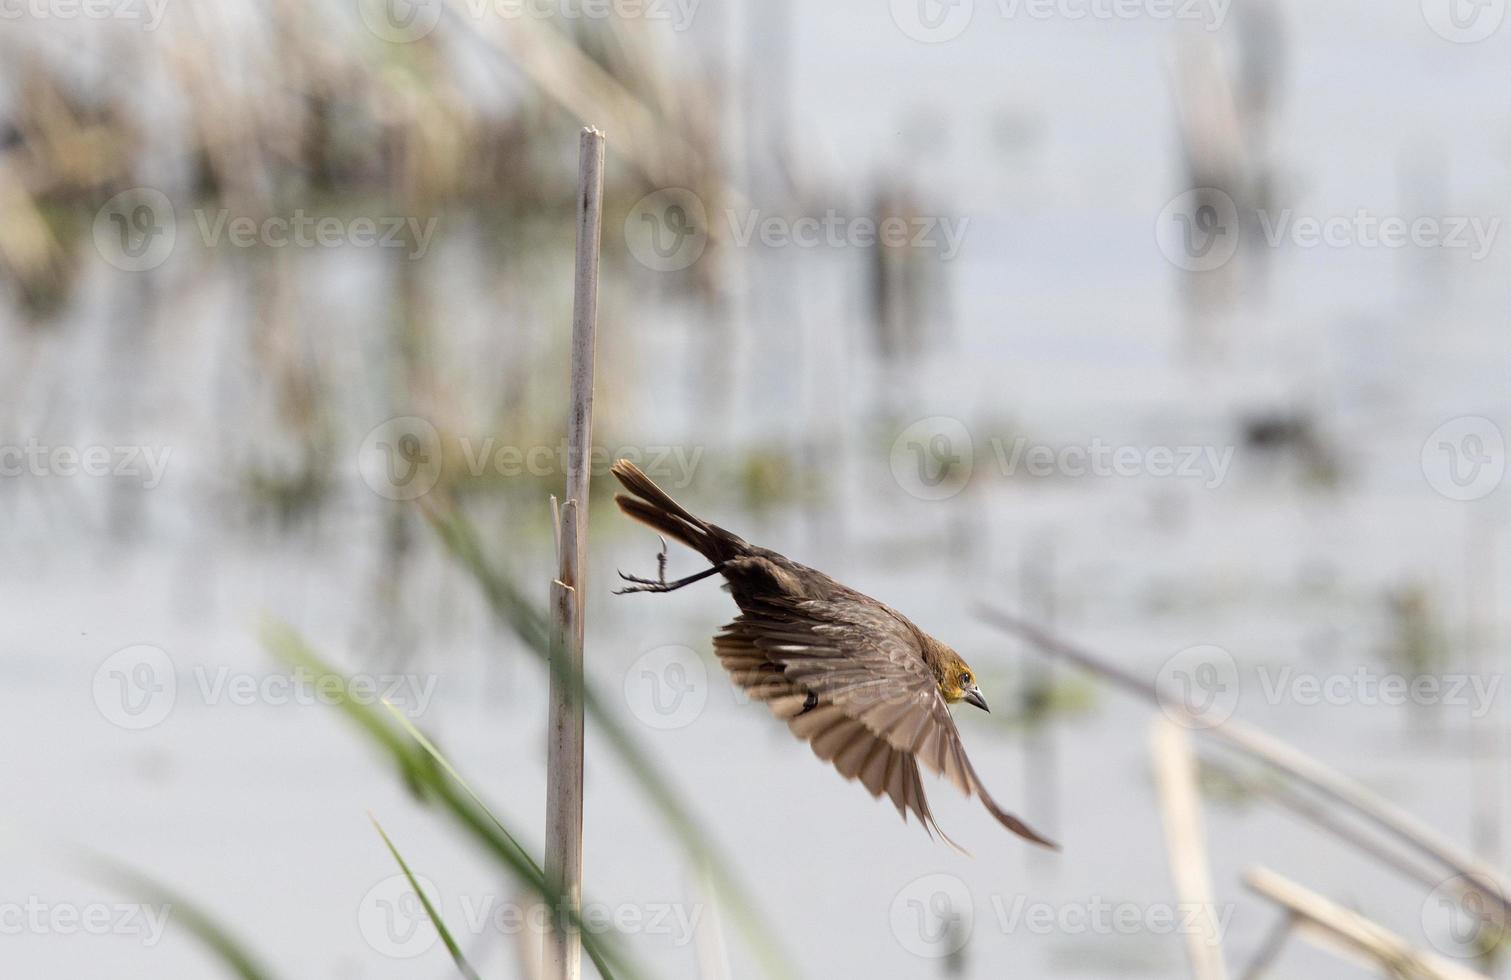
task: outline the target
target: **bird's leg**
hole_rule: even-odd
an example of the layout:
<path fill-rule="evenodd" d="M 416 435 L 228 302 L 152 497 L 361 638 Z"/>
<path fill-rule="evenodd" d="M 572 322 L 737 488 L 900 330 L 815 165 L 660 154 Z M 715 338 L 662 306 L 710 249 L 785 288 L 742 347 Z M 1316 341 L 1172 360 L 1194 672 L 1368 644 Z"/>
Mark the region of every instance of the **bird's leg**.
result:
<path fill-rule="evenodd" d="M 622 579 L 633 584 L 622 589 L 616 590 L 614 594 L 623 594 L 639 592 L 670 592 L 708 577 L 720 571 L 720 567 L 716 565 L 698 573 L 670 582 L 665 578 L 668 561 L 668 549 L 664 538 L 661 538 L 662 547 L 657 556 L 658 575 L 655 580 L 629 575 L 621 571 L 619 574 Z"/>
<path fill-rule="evenodd" d="M 701 572 L 673 581 L 653 581 L 619 572 L 621 579 L 635 584 L 616 590 L 614 594 L 623 594 L 641 592 L 653 592 L 658 593 L 669 592 L 697 582 L 718 573 L 721 569 L 716 565 Z"/>

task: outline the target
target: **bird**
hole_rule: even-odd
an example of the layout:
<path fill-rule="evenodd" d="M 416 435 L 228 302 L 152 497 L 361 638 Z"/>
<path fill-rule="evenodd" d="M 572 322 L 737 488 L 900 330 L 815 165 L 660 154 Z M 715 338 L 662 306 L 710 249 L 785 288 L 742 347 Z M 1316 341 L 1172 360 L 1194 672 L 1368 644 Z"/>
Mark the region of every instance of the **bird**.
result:
<path fill-rule="evenodd" d="M 697 517 L 674 500 L 632 462 L 620 458 L 610 470 L 627 492 L 615 495 L 620 511 L 663 535 L 656 579 L 618 573 L 629 584 L 618 593 L 666 593 L 721 574 L 741 613 L 714 637 L 715 654 L 736 685 L 755 701 L 763 702 L 800 739 L 848 780 L 858 779 L 875 799 L 886 793 L 906 823 L 911 812 L 926 830 L 958 848 L 938 827 L 925 796 L 919 764 L 948 780 L 967 796 L 976 796 L 1001 826 L 1034 843 L 1057 850 L 1059 846 L 995 803 L 968 758 L 948 706 L 962 702 L 989 711 L 974 670 L 952 648 L 930 636 L 901 613 L 814 570 Z M 700 552 L 711 568 L 667 582 L 667 537 Z"/>

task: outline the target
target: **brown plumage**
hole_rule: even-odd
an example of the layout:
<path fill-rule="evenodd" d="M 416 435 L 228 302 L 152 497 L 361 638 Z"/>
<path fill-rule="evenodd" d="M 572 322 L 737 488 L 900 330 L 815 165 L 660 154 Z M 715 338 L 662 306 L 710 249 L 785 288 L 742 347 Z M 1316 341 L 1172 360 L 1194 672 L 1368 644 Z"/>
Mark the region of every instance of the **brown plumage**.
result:
<path fill-rule="evenodd" d="M 929 636 L 897 611 L 775 552 L 755 546 L 683 509 L 632 463 L 620 459 L 611 470 L 631 495 L 615 495 L 616 504 L 629 516 L 701 553 L 714 567 L 671 583 L 664 580 L 664 553 L 659 580 L 622 576 L 633 585 L 623 591 L 667 592 L 719 573 L 742 612 L 714 640 L 716 654 L 735 682 L 755 700 L 759 700 L 847 779 L 859 779 L 874 797 L 886 793 L 904 817 L 911 811 L 929 831 L 938 831 L 923 791 L 918 763 L 946 777 L 965 794 L 978 796 L 988 811 L 1007 829 L 1042 846 L 1057 847 L 994 803 L 968 759 L 947 705 L 961 700 L 986 708 L 969 666 L 950 648 Z"/>

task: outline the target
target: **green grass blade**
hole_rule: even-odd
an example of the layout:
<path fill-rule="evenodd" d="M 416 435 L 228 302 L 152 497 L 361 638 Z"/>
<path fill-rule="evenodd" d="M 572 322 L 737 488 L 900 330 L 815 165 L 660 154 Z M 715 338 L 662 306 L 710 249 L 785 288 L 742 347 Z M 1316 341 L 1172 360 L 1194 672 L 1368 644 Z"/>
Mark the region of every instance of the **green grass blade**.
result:
<path fill-rule="evenodd" d="M 394 718 L 429 755 L 467 793 L 471 800 L 494 824 L 496 828 L 517 850 L 519 858 L 531 868 L 542 883 L 543 889 L 544 871 L 521 846 L 460 774 L 426 736 L 416 727 L 391 703 L 384 701 L 384 705 Z M 585 943 L 585 948 L 604 980 L 611 980 L 611 970 L 601 951 L 596 946 Z"/>
<path fill-rule="evenodd" d="M 409 735 L 469 796 L 472 800 L 494 823 L 498 831 L 512 843 L 522 860 L 528 863 L 543 880 L 544 872 L 529 853 L 520 845 L 466 781 L 429 739 L 393 704 L 384 699 L 383 704 L 393 718 Z"/>
<path fill-rule="evenodd" d="M 272 980 L 273 975 L 267 971 L 246 947 L 206 911 L 183 896 L 142 873 L 104 859 L 95 859 L 96 865 L 123 890 L 151 902 L 170 907 L 172 921 L 181 925 L 213 953 L 232 974 L 242 980 Z"/>
<path fill-rule="evenodd" d="M 431 921 L 434 925 L 458 969 L 467 980 L 480 980 L 478 975 L 468 962 L 437 910 L 435 909 L 406 862 L 380 824 L 374 815 L 369 814 L 372 823 L 413 889 Z"/>
<path fill-rule="evenodd" d="M 450 816 L 509 871 L 552 909 L 563 909 L 570 922 L 581 932 L 583 949 L 605 980 L 638 980 L 642 973 L 607 938 L 585 927 L 578 910 L 564 905 L 547 884 L 540 866 L 435 747 L 432 742 L 404 719 L 404 730 L 397 730 L 374 707 L 340 695 L 335 703 L 376 744 L 391 756 L 404 780 L 421 800 L 434 804 Z M 270 651 L 287 663 L 308 670 L 321 680 L 328 676 L 337 680 L 330 689 L 343 692 L 348 689 L 341 674 L 322 661 L 297 633 L 282 623 L 270 622 L 264 625 L 263 640 Z"/>

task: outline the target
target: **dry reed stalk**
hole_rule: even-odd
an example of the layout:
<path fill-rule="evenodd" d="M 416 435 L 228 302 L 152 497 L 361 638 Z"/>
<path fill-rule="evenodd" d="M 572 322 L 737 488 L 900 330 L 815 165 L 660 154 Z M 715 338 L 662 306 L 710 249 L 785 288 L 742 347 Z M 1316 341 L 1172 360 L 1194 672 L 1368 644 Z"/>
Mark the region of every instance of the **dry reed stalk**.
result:
<path fill-rule="evenodd" d="M 580 908 L 582 873 L 583 768 L 583 593 L 592 429 L 593 388 L 605 139 L 601 132 L 587 127 L 580 136 L 576 256 L 573 311 L 566 500 L 559 511 L 558 574 L 552 586 L 551 662 L 546 838 L 544 870 L 549 892 L 574 909 Z M 548 980 L 576 980 L 580 975 L 581 937 L 567 925 L 561 909 L 554 909 L 545 946 L 544 973 Z"/>
<path fill-rule="evenodd" d="M 1386 976 L 1409 980 L 1487 980 L 1483 975 L 1443 957 L 1415 949 L 1404 940 L 1368 919 L 1266 868 L 1258 867 L 1247 873 L 1244 880 L 1250 889 L 1278 905 L 1288 913 L 1297 932 L 1315 944 L 1370 967 L 1379 967 Z"/>
<path fill-rule="evenodd" d="M 1192 728 L 1198 728 L 1237 750 L 1308 787 L 1338 806 L 1350 811 L 1438 863 L 1487 900 L 1503 922 L 1511 907 L 1511 889 L 1499 870 L 1362 785 L 1263 731 L 1230 719 L 1219 723 L 1186 711 L 1172 699 L 1162 699 L 1155 685 L 1087 650 L 1063 641 L 1031 624 L 992 608 L 981 608 L 984 620 L 1034 643 L 1042 652 L 1061 657 L 1110 681 L 1126 691 L 1157 704 L 1169 714 L 1180 715 Z"/>
<path fill-rule="evenodd" d="M 1198 928 L 1185 931 L 1193 978 L 1197 980 L 1226 980 L 1227 973 L 1222 951 L 1221 936 L 1210 873 L 1197 778 L 1197 764 L 1187 731 L 1161 715 L 1155 719 L 1151 735 L 1151 754 L 1161 806 L 1173 880 L 1182 909 L 1199 909 Z"/>

